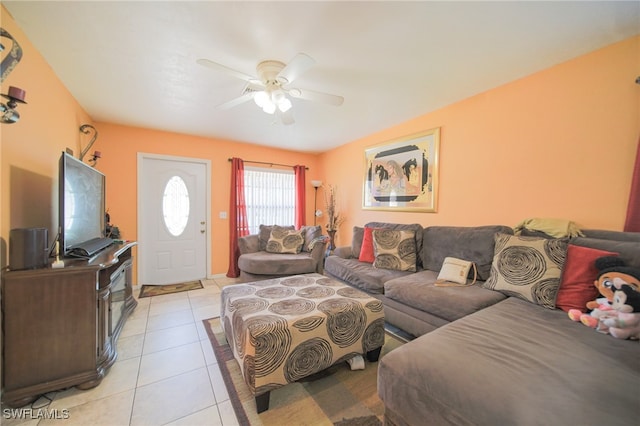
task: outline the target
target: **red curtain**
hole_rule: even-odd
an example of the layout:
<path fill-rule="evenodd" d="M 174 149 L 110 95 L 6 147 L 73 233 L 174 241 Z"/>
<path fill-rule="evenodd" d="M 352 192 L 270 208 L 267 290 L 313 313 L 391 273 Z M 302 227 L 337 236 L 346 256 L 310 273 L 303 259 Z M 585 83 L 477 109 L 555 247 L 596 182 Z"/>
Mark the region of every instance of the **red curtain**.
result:
<path fill-rule="evenodd" d="M 306 196 L 305 198 L 306 190 L 306 167 L 301 165 L 294 166 L 295 176 L 296 205 L 295 218 L 295 225 L 296 229 L 299 229 L 306 224 L 305 215 L 306 217 Z"/>
<path fill-rule="evenodd" d="M 229 268 L 226 276 L 235 278 L 240 275 L 238 264 L 239 251 L 238 244 L 238 238 L 249 234 L 246 204 L 244 192 L 244 165 L 242 160 L 238 158 L 232 158 L 231 165 L 230 209 L 229 216 L 229 236 L 230 240 L 229 255 Z"/>
<path fill-rule="evenodd" d="M 639 138 L 637 150 L 635 165 L 633 173 L 631 188 L 624 231 L 631 232 L 640 232 L 640 140 Z"/>

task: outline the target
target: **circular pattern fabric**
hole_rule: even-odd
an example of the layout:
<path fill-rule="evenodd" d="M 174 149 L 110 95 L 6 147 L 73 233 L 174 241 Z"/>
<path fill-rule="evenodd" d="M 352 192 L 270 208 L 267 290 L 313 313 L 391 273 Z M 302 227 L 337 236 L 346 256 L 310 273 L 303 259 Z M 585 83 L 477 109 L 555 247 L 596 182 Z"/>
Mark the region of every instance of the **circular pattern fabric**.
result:
<path fill-rule="evenodd" d="M 314 278 L 306 276 L 295 276 L 291 277 L 285 278 L 280 281 L 281 285 L 292 287 L 303 287 L 312 285 L 316 282 Z"/>
<path fill-rule="evenodd" d="M 555 301 L 560 282 L 561 273 L 563 268 L 567 250 L 567 239 L 548 239 L 501 234 L 497 234 L 495 238 L 495 248 L 490 278 L 482 285 L 486 288 L 502 292 L 507 295 L 517 297 L 548 308 L 555 308 Z"/>
<path fill-rule="evenodd" d="M 304 238 L 301 231 L 287 229 L 277 226 L 273 226 L 269 239 L 266 245 L 266 251 L 272 253 L 285 253 L 296 254 L 301 252 L 304 242 Z"/>
<path fill-rule="evenodd" d="M 329 278 L 321 278 L 316 280 L 316 284 L 324 286 L 337 287 L 341 287 L 345 285 L 337 281 Z"/>
<path fill-rule="evenodd" d="M 279 315 L 300 315 L 308 313 L 315 309 L 315 303 L 311 300 L 299 298 L 293 299 L 287 299 L 276 302 L 271 304 L 268 309 L 269 311 Z"/>
<path fill-rule="evenodd" d="M 372 232 L 375 257 L 373 264 L 377 268 L 406 271 L 416 271 L 417 267 L 416 264 L 417 258 L 415 232 L 410 230 L 374 229 Z"/>
<path fill-rule="evenodd" d="M 263 289 L 256 291 L 255 295 L 261 297 L 268 299 L 280 299 L 291 296 L 295 293 L 295 290 L 291 288 L 281 287 L 268 287 Z"/>
<path fill-rule="evenodd" d="M 309 332 L 314 330 L 322 325 L 324 321 L 324 317 L 316 316 L 312 316 L 310 317 L 306 317 L 296 321 L 293 323 L 293 327 L 294 327 L 302 332 Z"/>
<path fill-rule="evenodd" d="M 287 325 L 287 321 L 281 317 L 273 315 L 262 315 L 257 317 L 253 317 L 246 321 L 245 325 L 247 330 L 251 331 L 249 337 L 251 345 L 255 348 L 255 377 L 265 376 L 276 370 L 284 361 L 291 348 L 292 337 Z"/>
<path fill-rule="evenodd" d="M 238 311 L 239 313 L 244 315 L 259 312 L 265 309 L 269 305 L 268 301 L 262 298 L 254 297 L 247 297 L 234 300 L 229 304 L 229 312 Z"/>
<path fill-rule="evenodd" d="M 329 337 L 333 343 L 340 347 L 347 347 L 357 342 L 362 335 L 366 326 L 367 318 L 365 310 L 357 301 L 346 299 L 330 299 L 320 303 L 317 309 L 327 315 L 326 329 Z"/>
<path fill-rule="evenodd" d="M 532 247 L 522 246 L 511 246 L 505 248 L 500 254 L 497 264 L 497 269 L 504 279 L 512 285 L 523 286 L 527 286 L 539 280 L 544 274 L 546 270 L 545 258 L 541 252 Z"/>
<path fill-rule="evenodd" d="M 329 287 L 319 286 L 311 286 L 299 290 L 296 292 L 296 296 L 306 298 L 313 298 L 311 299 L 320 298 L 324 298 L 332 296 L 335 294 L 335 290 Z"/>
<path fill-rule="evenodd" d="M 342 288 L 337 291 L 337 294 L 344 297 L 358 299 L 363 299 L 370 298 L 371 296 L 357 289 L 350 287 L 346 287 L 348 288 Z"/>
<path fill-rule="evenodd" d="M 383 303 L 378 300 L 374 300 L 376 301 L 370 301 L 364 306 L 372 312 L 379 312 L 383 311 Z"/>
<path fill-rule="evenodd" d="M 362 348 L 364 353 L 365 353 L 380 347 L 383 346 L 385 338 L 384 322 L 384 318 L 379 318 L 370 323 L 367 327 L 364 333 L 362 340 Z"/>
<path fill-rule="evenodd" d="M 284 375 L 287 382 L 291 383 L 332 366 L 333 352 L 330 344 L 325 340 L 319 337 L 315 337 L 300 344 L 292 351 L 287 360 L 284 367 Z"/>

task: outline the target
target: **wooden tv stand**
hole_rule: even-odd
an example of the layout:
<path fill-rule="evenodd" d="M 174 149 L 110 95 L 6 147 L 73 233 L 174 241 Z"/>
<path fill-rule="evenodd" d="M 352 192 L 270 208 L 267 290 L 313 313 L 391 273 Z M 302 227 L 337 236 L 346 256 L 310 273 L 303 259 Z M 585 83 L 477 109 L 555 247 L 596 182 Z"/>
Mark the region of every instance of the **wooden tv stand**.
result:
<path fill-rule="evenodd" d="M 2 324 L 3 328 L 2 401 L 9 406 L 20 407 L 37 399 L 40 394 L 73 386 L 86 390 L 98 385 L 116 358 L 116 342 L 127 318 L 137 305 L 132 293 L 132 248 L 136 242 L 113 245 L 100 252 L 93 260 L 65 259 L 65 267 L 58 269 L 46 268 L 16 271 L 4 271 L 2 278 Z"/>

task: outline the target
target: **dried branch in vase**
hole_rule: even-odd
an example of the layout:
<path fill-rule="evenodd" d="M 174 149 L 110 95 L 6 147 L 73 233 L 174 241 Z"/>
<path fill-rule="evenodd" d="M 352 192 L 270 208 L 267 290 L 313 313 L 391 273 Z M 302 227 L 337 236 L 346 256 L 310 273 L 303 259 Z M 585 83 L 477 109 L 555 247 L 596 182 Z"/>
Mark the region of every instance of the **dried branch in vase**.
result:
<path fill-rule="evenodd" d="M 344 222 L 345 218 L 338 212 L 336 207 L 337 201 L 337 187 L 334 185 L 323 185 L 324 189 L 325 207 L 328 220 L 327 225 L 327 231 L 336 231 L 340 225 Z"/>

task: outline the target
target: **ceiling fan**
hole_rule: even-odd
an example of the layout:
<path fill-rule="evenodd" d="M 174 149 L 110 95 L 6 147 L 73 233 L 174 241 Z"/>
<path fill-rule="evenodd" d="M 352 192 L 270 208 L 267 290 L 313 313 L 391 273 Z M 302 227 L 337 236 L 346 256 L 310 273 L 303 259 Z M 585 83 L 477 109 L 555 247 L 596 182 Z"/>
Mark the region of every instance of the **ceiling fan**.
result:
<path fill-rule="evenodd" d="M 217 106 L 218 108 L 227 109 L 237 106 L 252 99 L 265 112 L 271 114 L 277 114 L 284 124 L 293 124 L 294 120 L 291 111 L 292 103 L 288 97 L 320 102 L 331 105 L 340 106 L 344 101 L 344 97 L 290 86 L 294 81 L 316 63 L 314 59 L 304 53 L 299 53 L 287 64 L 274 60 L 261 61 L 256 67 L 257 77 L 252 76 L 217 63 L 207 59 L 197 59 L 197 63 L 211 69 L 223 72 L 247 82 L 240 96 Z"/>

